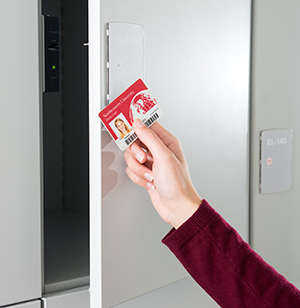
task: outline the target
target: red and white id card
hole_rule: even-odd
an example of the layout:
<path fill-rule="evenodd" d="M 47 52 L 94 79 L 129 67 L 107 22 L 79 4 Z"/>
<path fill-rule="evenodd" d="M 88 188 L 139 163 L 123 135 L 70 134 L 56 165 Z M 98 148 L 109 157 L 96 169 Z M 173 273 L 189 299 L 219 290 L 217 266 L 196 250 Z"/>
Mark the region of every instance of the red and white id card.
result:
<path fill-rule="evenodd" d="M 141 79 L 139 79 L 112 102 L 99 113 L 99 117 L 106 128 L 121 150 L 123 151 L 138 138 L 132 128 L 132 124 L 135 119 L 139 118 L 149 127 L 157 121 L 161 117 L 163 113 L 161 109 L 158 105 L 155 99 L 154 99 Z"/>

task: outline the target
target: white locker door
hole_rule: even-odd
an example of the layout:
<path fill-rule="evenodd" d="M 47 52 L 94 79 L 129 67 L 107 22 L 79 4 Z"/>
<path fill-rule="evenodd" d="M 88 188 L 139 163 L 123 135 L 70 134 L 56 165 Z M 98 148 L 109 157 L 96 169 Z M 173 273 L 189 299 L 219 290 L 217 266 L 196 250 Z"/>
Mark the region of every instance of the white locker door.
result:
<path fill-rule="evenodd" d="M 264 259 L 298 288 L 300 288 L 300 247 L 299 243 L 300 229 L 299 219 L 300 215 L 299 199 L 300 195 L 300 166 L 299 162 L 300 152 L 300 144 L 299 140 L 300 124 L 299 118 L 300 110 L 300 93 L 299 84 L 300 60 L 299 56 L 300 50 L 299 32 L 300 26 L 300 1 L 287 2 L 283 0 L 254 1 L 253 19 L 252 80 L 251 95 L 252 99 L 251 120 L 251 234 L 251 245 Z M 291 184 L 291 188 L 285 191 L 272 193 L 260 193 L 260 132 L 268 129 L 293 129 L 293 142 Z M 278 166 L 278 162 L 272 156 L 274 169 Z"/>
<path fill-rule="evenodd" d="M 41 209 L 40 126 L 40 53 L 39 49 L 40 33 L 40 8 L 38 0 L 0 0 L 1 56 L 0 95 L 0 121 L 1 125 L 0 136 L 0 249 L 0 306 L 34 299 L 41 297 Z"/>
<path fill-rule="evenodd" d="M 101 247 L 101 133 L 101 128 L 98 113 L 100 110 L 100 77 L 101 73 L 100 60 L 100 0 L 89 0 L 88 18 L 89 38 L 89 125 L 89 177 L 90 181 L 89 186 L 90 218 L 90 307 L 95 308 L 101 307 L 102 298 Z"/>
<path fill-rule="evenodd" d="M 172 294 L 176 299 L 173 307 L 183 307 L 179 304 L 184 297 L 191 307 L 215 307 L 215 302 L 209 301 L 200 291 L 192 298 L 188 296 L 190 283 L 187 273 L 160 240 L 171 228 L 161 220 L 153 208 L 146 191 L 132 184 L 125 174 L 126 165 L 122 153 L 105 130 L 101 132 L 101 154 L 99 149 L 100 125 L 96 114 L 105 106 L 107 84 L 106 65 L 107 45 L 106 27 L 108 22 L 125 22 L 143 25 L 145 33 L 145 83 L 164 111 L 161 123 L 181 140 L 190 168 L 192 179 L 201 196 L 209 201 L 223 217 L 237 229 L 244 239 L 248 240 L 248 139 L 249 73 L 250 51 L 251 1 L 229 0 L 225 1 L 209 0 L 168 1 L 148 0 L 143 1 L 107 0 L 90 0 L 89 52 L 90 84 L 90 131 L 91 231 L 92 235 L 91 274 L 92 308 L 94 298 L 102 308 L 148 307 L 149 303 L 158 308 L 167 308 L 165 294 Z M 100 200 L 99 158 L 102 164 L 102 195 Z M 158 292 L 168 284 L 170 289 Z"/>
<path fill-rule="evenodd" d="M 76 289 L 70 292 L 69 291 L 46 296 L 43 299 L 43 308 L 89 308 L 90 306 L 90 294 L 88 290 L 84 288 L 80 289 Z"/>
<path fill-rule="evenodd" d="M 41 302 L 39 301 L 32 301 L 34 302 L 30 302 L 14 305 L 9 307 L 14 308 L 41 308 Z"/>

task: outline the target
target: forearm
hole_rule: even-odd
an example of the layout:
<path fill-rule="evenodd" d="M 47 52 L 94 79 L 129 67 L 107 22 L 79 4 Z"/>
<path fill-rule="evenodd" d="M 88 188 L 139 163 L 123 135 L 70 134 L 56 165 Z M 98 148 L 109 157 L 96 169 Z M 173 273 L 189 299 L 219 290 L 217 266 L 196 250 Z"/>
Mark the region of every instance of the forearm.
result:
<path fill-rule="evenodd" d="M 280 275 L 270 266 L 266 263 L 252 250 L 248 244 L 244 242 L 234 229 L 230 226 L 203 200 L 200 207 L 189 220 L 188 220 L 177 230 L 172 230 L 162 241 L 167 245 L 191 275 L 204 290 L 223 308 L 260 307 L 300 307 L 300 292 Z"/>

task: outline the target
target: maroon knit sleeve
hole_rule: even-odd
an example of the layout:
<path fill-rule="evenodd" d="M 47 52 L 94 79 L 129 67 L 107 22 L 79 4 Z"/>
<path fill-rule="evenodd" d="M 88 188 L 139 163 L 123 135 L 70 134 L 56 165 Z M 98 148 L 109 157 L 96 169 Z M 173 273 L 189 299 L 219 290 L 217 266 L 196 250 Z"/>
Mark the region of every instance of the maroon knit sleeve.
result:
<path fill-rule="evenodd" d="M 257 254 L 252 249 L 226 221 L 204 200 L 199 208 L 194 215 L 176 230 L 173 228 L 163 240 L 163 243 L 167 245 L 194 279 L 222 308 L 240 308 L 244 307 L 251 308 L 269 307 L 280 308 L 287 308 L 300 307 L 300 292 L 281 275 L 270 266 Z"/>

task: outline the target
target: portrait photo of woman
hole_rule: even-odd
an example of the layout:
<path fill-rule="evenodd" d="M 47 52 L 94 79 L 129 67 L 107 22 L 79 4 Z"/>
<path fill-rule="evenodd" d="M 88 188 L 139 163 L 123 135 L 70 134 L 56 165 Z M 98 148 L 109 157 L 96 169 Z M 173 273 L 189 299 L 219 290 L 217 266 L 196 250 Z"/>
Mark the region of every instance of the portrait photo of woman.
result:
<path fill-rule="evenodd" d="M 121 118 L 116 118 L 114 121 L 115 126 L 117 129 L 120 135 L 120 138 L 123 139 L 131 130 Z"/>

